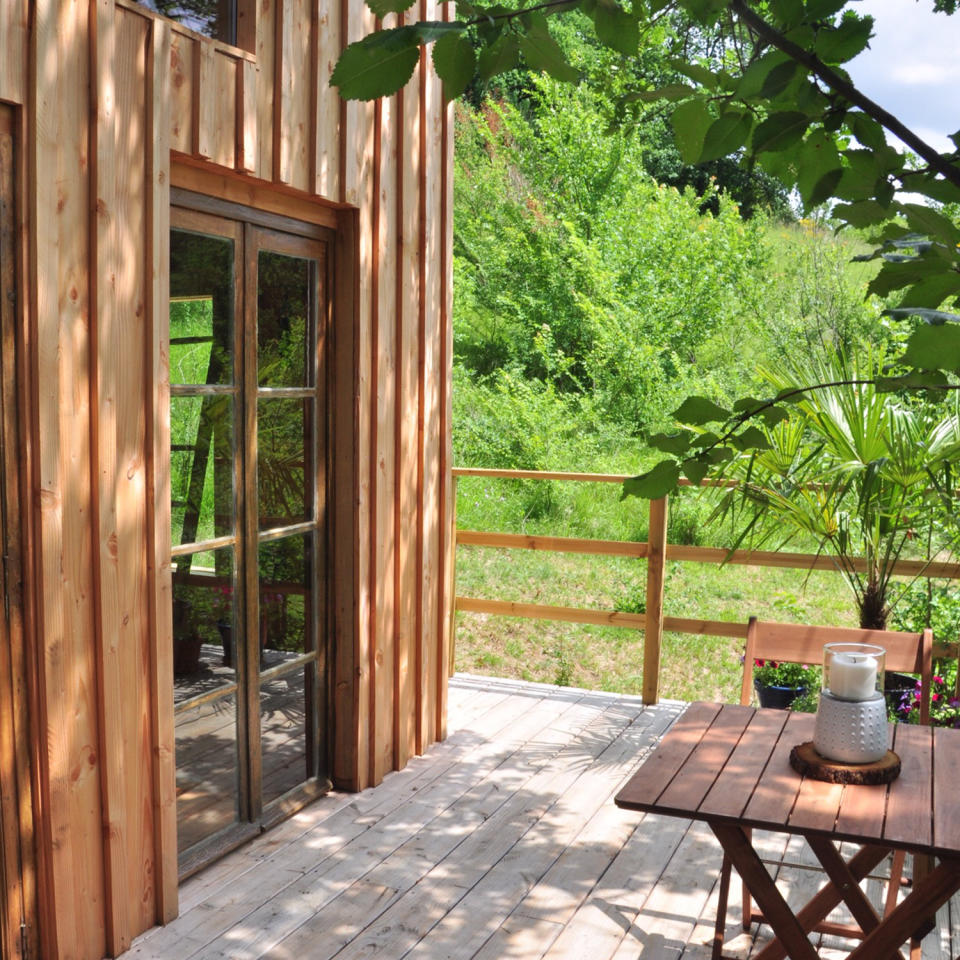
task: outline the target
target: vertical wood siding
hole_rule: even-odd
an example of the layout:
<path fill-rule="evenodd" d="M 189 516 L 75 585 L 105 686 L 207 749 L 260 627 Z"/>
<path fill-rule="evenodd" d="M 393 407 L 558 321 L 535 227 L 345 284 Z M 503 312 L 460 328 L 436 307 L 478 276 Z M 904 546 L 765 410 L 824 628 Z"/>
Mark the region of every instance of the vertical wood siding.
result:
<path fill-rule="evenodd" d="M 377 782 L 443 734 L 450 624 L 452 554 L 450 469 L 451 117 L 426 51 L 405 90 L 376 104 L 342 103 L 328 79 L 342 47 L 375 29 L 374 17 L 359 0 L 255 0 L 240 22 L 242 50 L 207 41 L 124 0 L 0 0 L 0 98 L 23 110 L 30 367 L 29 425 L 37 506 L 31 529 L 36 548 L 27 591 L 35 606 L 36 704 L 39 874 L 46 957 L 85 960 L 123 951 L 137 933 L 176 914 L 176 836 L 172 701 L 166 295 L 170 180 L 192 170 L 212 191 L 267 208 L 314 207 L 339 229 L 334 259 L 334 421 L 353 426 L 336 434 L 333 471 L 341 492 L 333 516 L 337 594 L 334 598 L 332 762 L 337 784 L 355 790 Z M 434 0 L 419 0 L 416 17 L 451 16 Z"/>

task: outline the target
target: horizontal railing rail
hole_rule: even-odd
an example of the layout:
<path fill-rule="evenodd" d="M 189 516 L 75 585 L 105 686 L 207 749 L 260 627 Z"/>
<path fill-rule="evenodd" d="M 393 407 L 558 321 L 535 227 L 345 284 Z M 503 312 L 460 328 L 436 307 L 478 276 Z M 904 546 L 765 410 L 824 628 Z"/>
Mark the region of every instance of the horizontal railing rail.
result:
<path fill-rule="evenodd" d="M 656 703 L 659 696 L 659 669 L 663 631 L 733 638 L 746 638 L 746 616 L 742 622 L 665 616 L 663 612 L 664 567 L 667 561 L 739 564 L 764 567 L 839 572 L 835 560 L 822 554 L 716 548 L 666 543 L 667 498 L 651 500 L 648 541 L 624 541 L 456 529 L 456 544 L 473 546 L 646 559 L 646 614 L 597 609 L 561 606 L 460 596 L 455 597 L 455 611 L 625 628 L 644 632 L 642 692 L 645 702 Z M 599 483 L 622 483 L 629 475 L 478 468 L 453 468 L 454 483 L 460 477 Z M 938 561 L 898 560 L 892 569 L 895 575 L 951 579 L 960 579 L 960 563 Z M 960 643 L 936 641 L 934 656 L 956 658 L 960 652 Z M 863 559 L 853 561 L 859 572 L 867 570 Z"/>

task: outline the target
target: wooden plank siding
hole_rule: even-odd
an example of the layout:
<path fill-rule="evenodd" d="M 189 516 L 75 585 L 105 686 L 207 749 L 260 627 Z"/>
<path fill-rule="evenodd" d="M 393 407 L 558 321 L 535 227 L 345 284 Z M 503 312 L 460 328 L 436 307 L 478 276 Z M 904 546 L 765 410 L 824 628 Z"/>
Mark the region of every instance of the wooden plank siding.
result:
<path fill-rule="evenodd" d="M 337 786 L 354 791 L 377 783 L 444 734 L 452 590 L 451 374 L 452 118 L 426 50 L 404 92 L 374 104 L 342 102 L 328 80 L 341 49 L 377 25 L 361 0 L 240 0 L 239 48 L 208 40 L 127 0 L 0 0 L 0 95 L 22 136 L 24 375 L 22 461 L 27 481 L 23 613 L 31 713 L 37 902 L 43 957 L 92 960 L 124 951 L 138 933 L 177 915 L 177 854 L 171 609 L 168 318 L 170 188 L 174 186 L 333 229 L 330 449 L 333 594 L 330 676 L 332 775 Z M 409 17 L 452 17 L 436 0 L 422 0 Z"/>

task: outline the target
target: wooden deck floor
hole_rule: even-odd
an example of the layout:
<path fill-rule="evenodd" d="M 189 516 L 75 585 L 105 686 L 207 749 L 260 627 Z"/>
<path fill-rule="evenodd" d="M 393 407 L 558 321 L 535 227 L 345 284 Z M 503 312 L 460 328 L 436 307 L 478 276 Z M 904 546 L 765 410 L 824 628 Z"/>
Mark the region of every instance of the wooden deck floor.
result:
<path fill-rule="evenodd" d="M 378 787 L 355 795 L 333 794 L 187 881 L 181 888 L 181 915 L 175 922 L 139 937 L 123 960 L 253 960 L 267 957 L 282 960 L 355 960 L 359 958 L 570 960 L 706 960 L 712 929 L 721 852 L 711 833 L 700 825 L 619 811 L 611 797 L 685 706 L 671 701 L 645 710 L 638 698 L 460 676 L 450 682 L 450 737 Z M 941 910 L 938 929 L 924 940 L 924 960 L 951 960 L 960 953 L 960 900 Z M 805 900 L 819 876 L 811 870 L 782 868 L 790 893 Z M 743 933 L 728 946 L 727 953 L 747 959 L 765 939 L 763 930 L 756 942 Z M 820 943 L 821 956 L 830 960 L 845 957 L 844 940 Z M 781 861 L 785 851 L 770 842 L 767 854 Z M 728 938 L 737 933 L 733 910 Z M 793 859 L 804 858 L 799 848 L 788 852 Z M 879 881 L 867 881 L 878 895 Z"/>

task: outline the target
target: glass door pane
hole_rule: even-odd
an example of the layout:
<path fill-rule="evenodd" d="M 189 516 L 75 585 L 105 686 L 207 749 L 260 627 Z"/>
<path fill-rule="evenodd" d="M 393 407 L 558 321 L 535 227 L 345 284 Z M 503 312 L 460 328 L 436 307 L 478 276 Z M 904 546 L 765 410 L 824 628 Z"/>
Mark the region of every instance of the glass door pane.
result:
<path fill-rule="evenodd" d="M 235 342 L 237 230 L 227 227 L 227 237 L 174 228 L 171 233 L 170 370 L 170 440 L 174 687 L 179 851 L 185 851 L 244 818 L 242 709 L 237 592 L 236 413 L 238 391 L 234 381 L 236 346 Z"/>
<path fill-rule="evenodd" d="M 319 245 L 258 232 L 256 346 L 257 431 L 257 495 L 259 632 L 261 800 L 266 806 L 318 774 L 318 688 L 317 679 L 319 616 L 318 604 L 320 546 L 318 420 L 318 314 L 322 260 L 296 255 Z"/>

